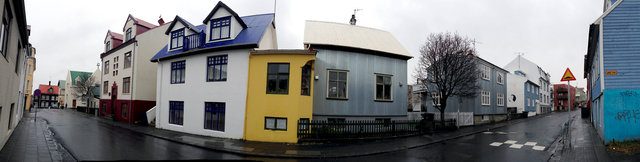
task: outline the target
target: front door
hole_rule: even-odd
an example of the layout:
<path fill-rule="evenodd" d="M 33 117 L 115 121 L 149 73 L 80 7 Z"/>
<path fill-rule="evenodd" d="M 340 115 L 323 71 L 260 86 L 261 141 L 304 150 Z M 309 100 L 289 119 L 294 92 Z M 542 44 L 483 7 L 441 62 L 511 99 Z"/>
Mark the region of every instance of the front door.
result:
<path fill-rule="evenodd" d="M 116 116 L 115 114 L 116 110 L 117 92 L 117 86 L 114 81 L 113 87 L 112 85 L 111 98 L 111 113 L 115 115 L 113 115 L 113 120 L 116 120 Z"/>
<path fill-rule="evenodd" d="M 75 98 L 72 102 L 72 106 L 73 108 L 77 108 L 76 105 L 76 101 Z"/>

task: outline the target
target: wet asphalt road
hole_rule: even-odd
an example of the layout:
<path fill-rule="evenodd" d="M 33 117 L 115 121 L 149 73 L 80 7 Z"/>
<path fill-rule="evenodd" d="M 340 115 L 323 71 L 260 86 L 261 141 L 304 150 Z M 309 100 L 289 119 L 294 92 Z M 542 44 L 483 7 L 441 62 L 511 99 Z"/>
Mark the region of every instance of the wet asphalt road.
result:
<path fill-rule="evenodd" d="M 370 156 L 342 159 L 337 161 L 489 161 L 493 162 L 506 161 L 547 161 L 551 156 L 554 151 L 552 145 L 556 139 L 562 134 L 562 126 L 567 121 L 568 117 L 565 111 L 534 119 L 529 119 L 517 124 L 510 125 L 486 132 L 471 135 L 447 141 L 407 150 Z M 527 142 L 536 142 L 535 146 L 544 146 L 543 150 L 534 150 L 532 146 L 522 145 Z M 516 148 L 511 148 L 511 144 L 504 144 L 509 140 L 513 140 L 506 143 L 516 143 L 524 146 L 517 148 L 520 145 L 515 145 Z M 503 143 L 499 146 L 490 146 L 495 142 Z M 580 115 L 577 113 L 572 113 L 572 115 Z M 541 147 L 536 148 L 541 149 Z"/>
<path fill-rule="evenodd" d="M 55 134 L 55 138 L 78 160 L 182 160 L 205 159 L 222 159 L 270 161 L 547 161 L 553 152 L 552 144 L 561 134 L 563 124 L 567 121 L 567 113 L 554 113 L 550 115 L 525 121 L 486 132 L 471 135 L 443 142 L 406 150 L 369 156 L 337 159 L 277 159 L 254 157 L 244 157 L 240 155 L 213 151 L 169 141 L 141 134 L 100 122 L 94 119 L 64 110 L 46 110 L 38 112 L 38 118 L 46 119 Z M 526 146 L 524 142 L 534 142 L 538 149 L 543 145 L 543 150 L 534 150 L 532 146 Z M 523 146 L 519 148 L 511 148 L 509 143 L 513 142 Z M 490 146 L 495 142 L 503 143 L 499 146 Z"/>
<path fill-rule="evenodd" d="M 117 127 L 102 123 L 94 119 L 76 114 L 67 110 L 50 110 L 39 110 L 37 117 L 47 120 L 49 125 L 53 129 L 55 138 L 79 161 L 94 160 L 180 160 L 205 159 L 243 159 L 243 157 L 233 154 L 217 152 L 181 144 L 141 134 Z"/>

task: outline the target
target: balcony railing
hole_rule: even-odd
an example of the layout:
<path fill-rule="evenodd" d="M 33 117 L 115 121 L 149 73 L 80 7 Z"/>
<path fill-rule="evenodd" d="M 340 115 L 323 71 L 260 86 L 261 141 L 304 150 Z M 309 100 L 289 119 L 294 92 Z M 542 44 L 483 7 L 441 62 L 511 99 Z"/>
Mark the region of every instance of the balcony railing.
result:
<path fill-rule="evenodd" d="M 203 47 L 205 40 L 205 34 L 203 33 L 198 33 L 186 36 L 183 43 L 184 51 L 186 51 Z"/>

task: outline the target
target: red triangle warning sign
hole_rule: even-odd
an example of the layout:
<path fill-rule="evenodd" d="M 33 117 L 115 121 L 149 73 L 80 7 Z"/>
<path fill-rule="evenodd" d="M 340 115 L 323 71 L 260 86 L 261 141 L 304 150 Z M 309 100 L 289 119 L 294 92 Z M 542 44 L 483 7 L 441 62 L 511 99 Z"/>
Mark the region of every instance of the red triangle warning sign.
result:
<path fill-rule="evenodd" d="M 562 77 L 561 81 L 572 81 L 576 80 L 574 76 L 570 70 L 568 69 L 570 68 L 567 68 Z"/>

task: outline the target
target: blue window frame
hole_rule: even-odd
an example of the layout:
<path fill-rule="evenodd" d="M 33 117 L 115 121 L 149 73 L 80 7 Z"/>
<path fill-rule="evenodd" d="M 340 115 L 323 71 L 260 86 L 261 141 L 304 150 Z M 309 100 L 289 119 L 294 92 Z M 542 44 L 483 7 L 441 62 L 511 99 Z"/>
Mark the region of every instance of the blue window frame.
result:
<path fill-rule="evenodd" d="M 225 39 L 230 37 L 230 23 L 231 17 L 229 16 L 230 17 L 225 17 L 214 19 L 210 21 L 210 40 L 214 40 Z"/>
<path fill-rule="evenodd" d="M 184 60 L 180 61 L 172 62 L 171 65 L 171 84 L 180 84 L 185 82 L 185 64 L 186 64 Z"/>
<path fill-rule="evenodd" d="M 169 116 L 169 122 L 170 124 L 183 125 L 184 109 L 184 102 L 182 101 L 170 101 Z"/>
<path fill-rule="evenodd" d="M 181 48 L 183 47 L 184 33 L 184 28 L 182 28 L 171 32 L 171 36 L 170 47 L 171 50 Z"/>
<path fill-rule="evenodd" d="M 207 129 L 213 130 L 222 131 L 224 132 L 225 124 L 225 103 L 221 102 L 205 102 L 205 113 L 204 128 Z"/>
<path fill-rule="evenodd" d="M 227 55 L 223 55 L 221 56 L 211 56 L 207 58 L 207 80 L 208 82 L 213 81 L 226 81 L 227 79 L 227 65 L 228 57 Z"/>

